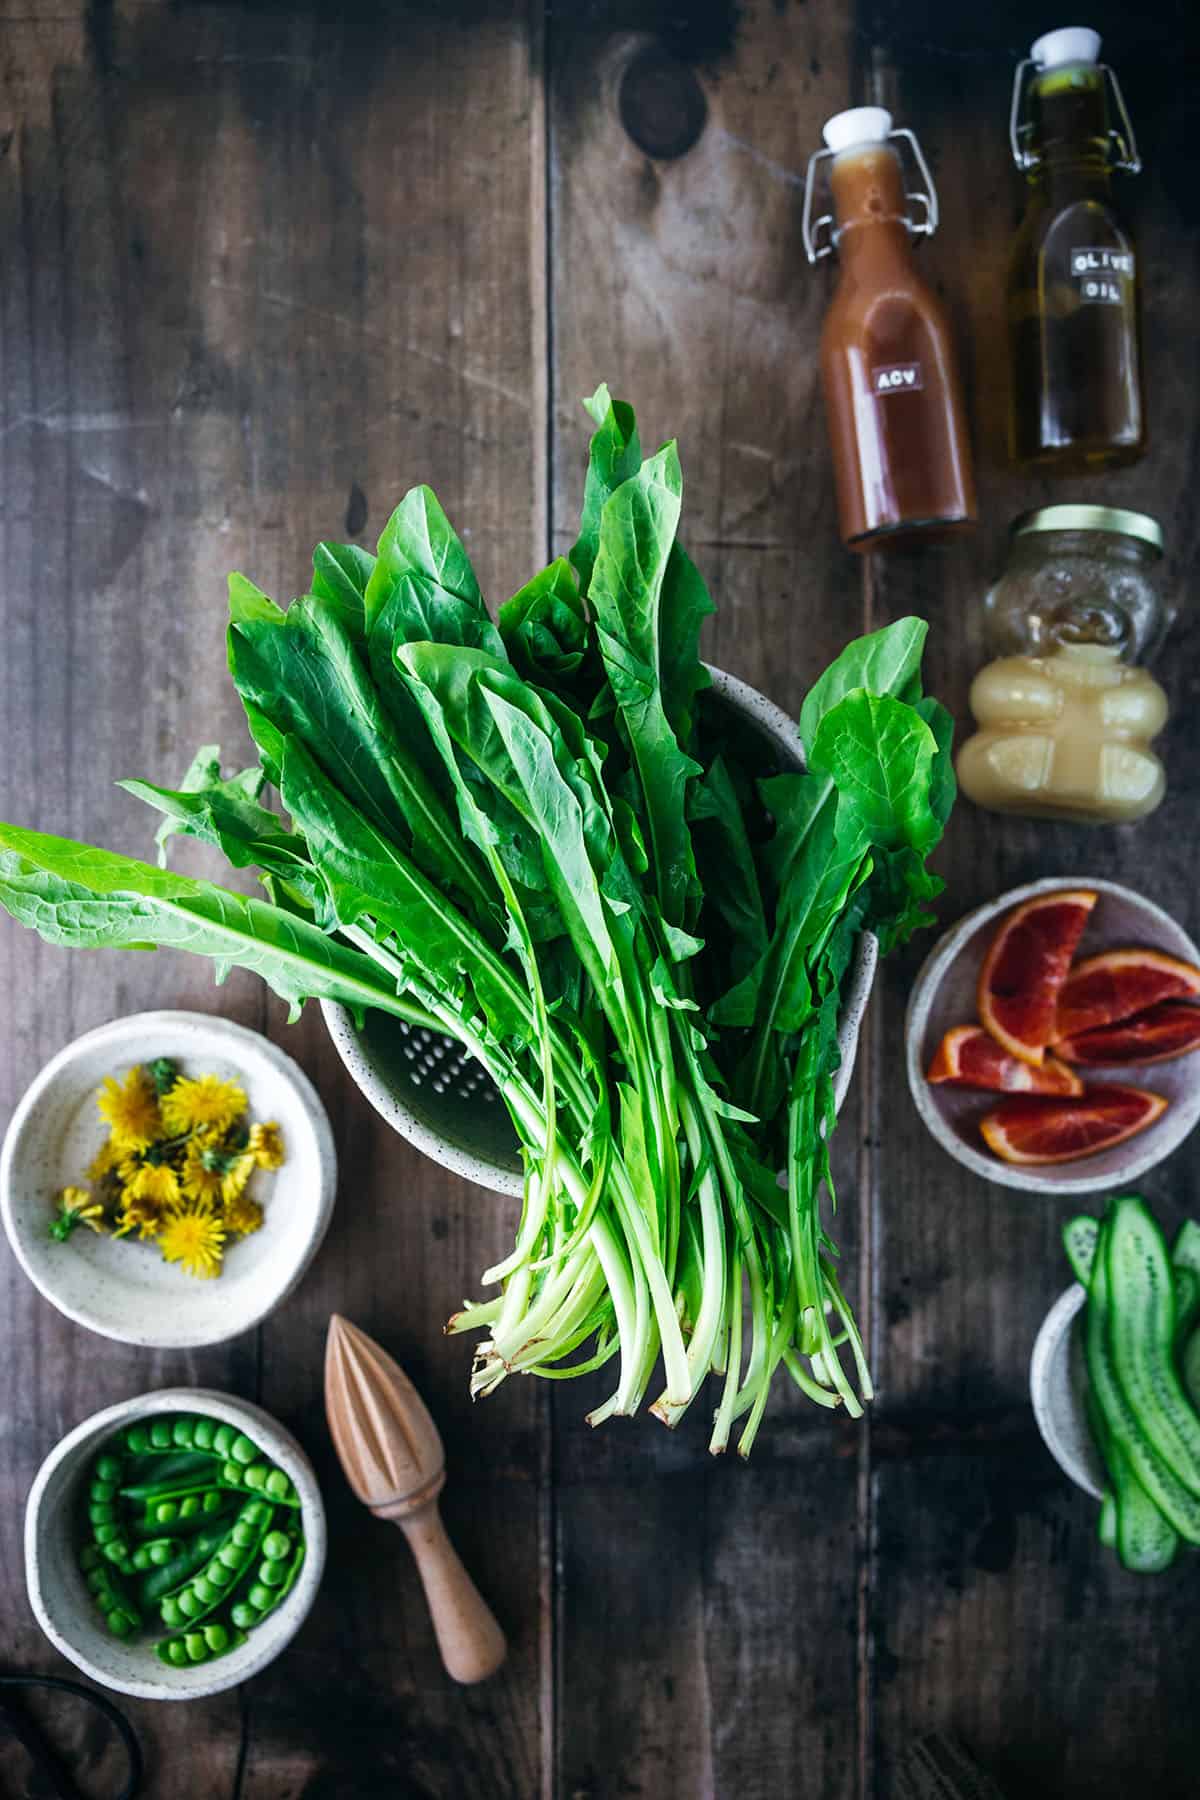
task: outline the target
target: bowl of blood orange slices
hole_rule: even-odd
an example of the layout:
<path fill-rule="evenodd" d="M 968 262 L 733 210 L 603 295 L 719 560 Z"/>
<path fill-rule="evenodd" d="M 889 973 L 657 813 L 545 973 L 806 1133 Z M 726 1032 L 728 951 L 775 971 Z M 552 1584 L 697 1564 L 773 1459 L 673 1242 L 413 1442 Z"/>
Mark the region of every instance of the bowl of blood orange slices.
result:
<path fill-rule="evenodd" d="M 1100 880 L 1045 880 L 1012 891 L 961 920 L 934 947 L 914 985 L 908 1007 L 906 1056 L 909 1082 L 918 1110 L 937 1141 L 962 1163 L 989 1180 L 1029 1190 L 1070 1194 L 1094 1191 L 1139 1176 L 1172 1153 L 1200 1117 L 1200 950 L 1178 924 L 1152 901 L 1116 883 Z"/>

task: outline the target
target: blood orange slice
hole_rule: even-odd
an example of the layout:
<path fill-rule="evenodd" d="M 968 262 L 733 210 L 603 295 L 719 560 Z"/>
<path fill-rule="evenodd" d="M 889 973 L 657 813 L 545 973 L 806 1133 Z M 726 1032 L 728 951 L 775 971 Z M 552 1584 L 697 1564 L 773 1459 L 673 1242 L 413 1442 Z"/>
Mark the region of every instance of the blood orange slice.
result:
<path fill-rule="evenodd" d="M 1066 1064 L 1049 1055 L 1039 1068 L 1017 1059 L 1001 1046 L 980 1025 L 956 1027 L 945 1034 L 927 1073 L 927 1081 L 990 1091 L 1034 1093 L 1078 1097 L 1083 1091 L 1083 1083 Z"/>
<path fill-rule="evenodd" d="M 986 956 L 978 981 L 977 1001 L 980 1020 L 999 1044 L 1020 1060 L 1033 1065 L 1041 1065 L 1046 1047 L 1056 1038 L 1057 1001 L 1079 941 L 1098 895 L 1089 890 L 1061 890 L 1036 897 L 1014 910 L 1002 922 Z"/>
<path fill-rule="evenodd" d="M 1132 1087 L 1107 1085 L 1088 1089 L 1080 1099 L 1059 1099 L 1033 1095 L 1014 1097 L 1001 1102 L 981 1120 L 980 1130 L 991 1151 L 1009 1164 L 1058 1164 L 1084 1158 L 1114 1147 L 1154 1123 L 1168 1107 L 1166 1098 Z"/>
<path fill-rule="evenodd" d="M 1071 1038 L 1141 1013 L 1165 999 L 1193 998 L 1200 994 L 1200 968 L 1158 951 L 1141 948 L 1108 951 L 1085 959 L 1072 969 L 1058 996 L 1057 1023 L 1051 1042 Z"/>
<path fill-rule="evenodd" d="M 1072 1062 L 1095 1066 L 1121 1067 L 1162 1062 L 1200 1048 L 1200 1007 L 1178 1000 L 1165 1000 L 1134 1016 L 1081 1033 L 1055 1045 L 1056 1054 Z"/>

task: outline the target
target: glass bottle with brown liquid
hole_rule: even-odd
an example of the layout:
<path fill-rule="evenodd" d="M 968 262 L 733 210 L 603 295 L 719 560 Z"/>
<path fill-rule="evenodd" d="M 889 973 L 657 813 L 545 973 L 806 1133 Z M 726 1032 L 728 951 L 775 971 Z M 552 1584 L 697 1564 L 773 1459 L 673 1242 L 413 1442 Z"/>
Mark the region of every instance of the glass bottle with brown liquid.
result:
<path fill-rule="evenodd" d="M 1007 286 L 1012 363 L 1011 448 L 1016 462 L 1072 473 L 1134 462 L 1145 448 L 1145 423 L 1141 377 L 1137 265 L 1133 237 L 1112 205 L 1112 168 L 1140 168 L 1128 118 L 1114 75 L 1097 61 L 1101 41 L 1095 32 L 1083 27 L 1053 31 L 1037 41 L 1016 75 L 1011 122 L 1012 150 L 1030 185 L 1029 204 L 1013 247 Z"/>
<path fill-rule="evenodd" d="M 824 127 L 825 148 L 810 160 L 805 200 L 804 240 L 811 262 L 837 250 L 841 277 L 825 318 L 820 351 L 828 428 L 834 460 L 841 536 L 848 547 L 859 551 L 906 539 L 959 532 L 976 522 L 976 504 L 969 441 L 949 322 L 943 304 L 917 271 L 912 240 L 937 228 L 937 206 L 931 178 L 912 132 L 894 130 L 889 112 L 867 106 L 836 115 Z M 834 213 L 812 218 L 818 166 L 828 159 Z M 924 192 L 908 193 L 897 143 L 909 144 L 925 186 Z"/>

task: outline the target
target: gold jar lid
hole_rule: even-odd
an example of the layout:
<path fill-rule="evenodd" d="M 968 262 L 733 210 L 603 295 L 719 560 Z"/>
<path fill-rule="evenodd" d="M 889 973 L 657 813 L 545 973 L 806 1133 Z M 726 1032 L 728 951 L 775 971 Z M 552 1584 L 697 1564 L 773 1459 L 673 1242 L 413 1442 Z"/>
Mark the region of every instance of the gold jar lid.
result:
<path fill-rule="evenodd" d="M 1144 543 L 1161 556 L 1164 546 L 1164 535 L 1161 525 L 1152 516 L 1131 510 L 1100 505 L 1067 503 L 1041 507 L 1018 517 L 1011 528 L 1013 537 L 1034 533 L 1066 530 L 1107 532 L 1135 539 Z"/>

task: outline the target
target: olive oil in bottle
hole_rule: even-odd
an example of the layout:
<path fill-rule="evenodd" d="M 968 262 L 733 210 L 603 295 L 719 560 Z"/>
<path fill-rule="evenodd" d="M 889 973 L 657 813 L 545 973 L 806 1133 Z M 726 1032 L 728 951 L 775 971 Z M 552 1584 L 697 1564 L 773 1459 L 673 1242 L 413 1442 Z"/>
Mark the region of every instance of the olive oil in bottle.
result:
<path fill-rule="evenodd" d="M 1014 244 L 1009 272 L 1008 305 L 1012 371 L 1010 448 L 1017 463 L 1076 473 L 1134 462 L 1146 446 L 1141 372 L 1138 273 L 1134 239 L 1112 203 L 1113 169 L 1134 173 L 1140 169 L 1132 129 L 1114 73 L 1099 61 L 1100 37 L 1085 27 L 1052 31 L 1038 40 L 1016 73 L 1011 124 L 1013 154 L 1030 187 L 1027 209 Z"/>

